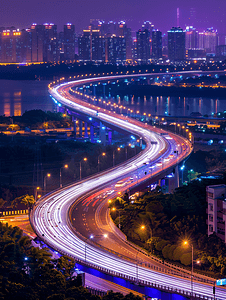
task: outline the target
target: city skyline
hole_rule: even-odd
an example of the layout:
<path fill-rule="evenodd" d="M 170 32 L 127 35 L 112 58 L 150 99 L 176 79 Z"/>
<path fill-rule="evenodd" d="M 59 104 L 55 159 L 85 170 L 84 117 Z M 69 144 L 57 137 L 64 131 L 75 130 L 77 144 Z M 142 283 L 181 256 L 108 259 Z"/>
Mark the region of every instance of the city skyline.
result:
<path fill-rule="evenodd" d="M 191 0 L 189 2 L 176 0 L 172 3 L 165 0 L 161 0 L 156 3 L 152 1 L 144 0 L 141 5 L 133 0 L 120 2 L 117 0 L 113 2 L 100 0 L 98 3 L 88 0 L 81 2 L 74 2 L 70 0 L 61 1 L 55 0 L 51 2 L 35 1 L 30 1 L 28 6 L 26 1 L 17 2 L 14 0 L 10 0 L 2 5 L 2 9 L 0 13 L 1 25 L 6 27 L 13 26 L 20 29 L 29 27 L 33 23 L 43 24 L 47 22 L 57 24 L 59 28 L 59 32 L 63 30 L 63 25 L 69 22 L 75 25 L 76 32 L 80 31 L 89 25 L 91 19 L 97 19 L 109 21 L 111 20 L 117 22 L 123 19 L 133 31 L 140 29 L 144 21 L 150 20 L 155 27 L 164 33 L 172 27 L 177 25 L 177 8 L 179 8 L 180 15 L 179 24 L 184 30 L 186 25 L 192 25 L 199 30 L 203 30 L 209 27 L 213 27 L 221 33 L 225 33 L 226 23 L 225 15 L 226 3 L 222 0 L 218 0 L 217 3 L 211 0 L 206 6 L 206 1 L 202 0 L 197 3 L 197 1 Z"/>

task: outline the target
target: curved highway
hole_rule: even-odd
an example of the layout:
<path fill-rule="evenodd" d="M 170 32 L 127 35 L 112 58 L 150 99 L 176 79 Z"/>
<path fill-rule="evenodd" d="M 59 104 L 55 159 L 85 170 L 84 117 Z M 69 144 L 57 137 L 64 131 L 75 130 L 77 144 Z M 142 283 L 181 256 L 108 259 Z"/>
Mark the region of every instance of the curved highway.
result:
<path fill-rule="evenodd" d="M 96 193 L 112 191 L 112 185 L 120 179 L 130 177 L 134 178 L 132 185 L 135 185 L 145 180 L 149 177 L 160 173 L 169 168 L 171 168 L 188 156 L 192 150 L 191 144 L 184 138 L 171 134 L 162 135 L 163 131 L 107 110 L 95 106 L 71 95 L 70 88 L 84 83 L 103 80 L 107 80 L 108 77 L 89 78 L 61 84 L 51 87 L 50 92 L 53 97 L 60 103 L 73 110 L 79 111 L 92 117 L 97 118 L 105 122 L 121 128 L 137 136 L 142 137 L 146 144 L 146 148 L 138 155 L 134 158 L 104 172 L 100 173 L 80 182 L 58 190 L 40 199 L 35 205 L 30 215 L 31 223 L 37 235 L 42 239 L 51 247 L 59 252 L 73 257 L 76 259 L 92 265 L 103 270 L 108 270 L 113 274 L 118 275 L 122 275 L 126 278 L 133 279 L 145 282 L 155 282 L 163 286 L 181 290 L 189 293 L 191 288 L 190 280 L 188 280 L 153 271 L 149 268 L 139 267 L 139 273 L 136 262 L 116 255 L 87 241 L 73 227 L 70 220 L 69 211 L 71 206 L 77 204 Z M 194 293 L 211 297 L 212 295 L 212 286 L 200 283 L 194 282 Z M 226 299 L 226 290 L 217 288 L 216 299 Z M 73 221 L 76 225 L 76 214 Z M 123 78 L 123 76 L 118 76 L 114 78 Z M 175 156 L 175 151 L 179 154 Z"/>

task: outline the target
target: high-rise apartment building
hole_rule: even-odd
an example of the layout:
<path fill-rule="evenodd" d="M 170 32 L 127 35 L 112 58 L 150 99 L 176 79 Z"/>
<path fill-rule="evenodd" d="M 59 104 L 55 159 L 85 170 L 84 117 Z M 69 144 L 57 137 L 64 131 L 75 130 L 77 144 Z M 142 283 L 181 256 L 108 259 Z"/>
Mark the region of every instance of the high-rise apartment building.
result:
<path fill-rule="evenodd" d="M 31 27 L 31 39 L 32 47 L 31 45 L 32 53 L 32 62 L 55 62 L 59 61 L 59 50 L 58 46 L 57 29 L 57 25 L 46 23 L 42 25 L 38 25 L 34 23 Z"/>
<path fill-rule="evenodd" d="M 142 63 L 147 63 L 151 56 L 151 44 L 150 31 L 146 29 L 142 30 L 139 30 L 136 34 L 136 42 L 137 54 L 136 52 L 137 61 L 141 62 Z"/>
<path fill-rule="evenodd" d="M 5 63 L 23 63 L 30 62 L 31 58 L 30 33 L 26 30 L 22 30 L 16 29 L 10 28 L 12 29 L 3 29 L 0 33 L 0 62 Z"/>
<path fill-rule="evenodd" d="M 172 27 L 172 29 L 168 31 L 168 57 L 170 60 L 171 61 L 180 61 L 185 59 L 185 33 L 182 28 L 178 27 Z"/>
<path fill-rule="evenodd" d="M 151 41 L 152 47 L 152 58 L 157 59 L 162 58 L 162 32 L 157 30 L 153 30 L 152 33 L 152 43 Z"/>
<path fill-rule="evenodd" d="M 104 39 L 100 34 L 100 30 L 92 29 L 91 30 L 91 26 L 88 30 L 83 30 L 83 34 L 79 39 L 78 44 L 79 42 L 78 48 L 79 46 L 79 59 L 83 61 L 96 61 L 100 62 L 105 60 L 105 43 Z"/>
<path fill-rule="evenodd" d="M 114 64 L 118 64 L 125 63 L 126 61 L 126 41 L 125 37 L 116 37 L 115 35 L 111 35 L 113 36 L 106 38 L 106 44 L 105 61 Z"/>
<path fill-rule="evenodd" d="M 44 61 L 43 57 L 44 45 L 44 27 L 43 25 L 39 25 L 35 23 L 33 23 L 31 27 L 31 47 L 32 55 L 31 53 L 32 58 L 32 62 L 42 62 Z"/>
<path fill-rule="evenodd" d="M 217 236 L 223 240 L 226 244 L 226 185 L 214 185 L 210 186 L 206 186 L 206 198 L 208 205 L 207 211 L 208 217 L 207 221 L 208 227 L 208 236 L 209 236 L 215 232 Z"/>
<path fill-rule="evenodd" d="M 115 34 L 119 37 L 124 37 L 126 42 L 126 59 L 128 60 L 132 60 L 132 39 L 131 28 L 128 28 L 124 21 L 122 21 L 118 23 L 117 34 Z"/>
<path fill-rule="evenodd" d="M 204 33 L 204 43 L 203 47 L 206 51 L 207 52 L 216 53 L 216 48 L 218 44 L 218 36 L 217 31 L 212 28 L 208 28 Z"/>
<path fill-rule="evenodd" d="M 154 25 L 149 21 L 145 21 L 143 25 L 142 26 L 142 30 L 145 30 L 146 29 L 151 32 L 154 30 Z"/>
<path fill-rule="evenodd" d="M 43 61 L 48 62 L 58 62 L 59 60 L 58 37 L 57 39 L 57 25 L 55 25 L 51 23 L 46 23 L 42 26 L 44 26 L 44 35 L 43 48 L 44 46 L 43 53 Z"/>
<path fill-rule="evenodd" d="M 75 25 L 73 25 L 69 23 L 68 22 L 65 26 L 64 24 L 64 39 L 63 44 L 64 50 L 63 48 L 64 56 L 64 60 L 67 62 L 73 62 L 75 58 Z"/>
<path fill-rule="evenodd" d="M 199 47 L 199 34 L 197 30 L 192 26 L 187 26 L 185 30 L 186 47 L 186 49 L 198 49 Z"/>

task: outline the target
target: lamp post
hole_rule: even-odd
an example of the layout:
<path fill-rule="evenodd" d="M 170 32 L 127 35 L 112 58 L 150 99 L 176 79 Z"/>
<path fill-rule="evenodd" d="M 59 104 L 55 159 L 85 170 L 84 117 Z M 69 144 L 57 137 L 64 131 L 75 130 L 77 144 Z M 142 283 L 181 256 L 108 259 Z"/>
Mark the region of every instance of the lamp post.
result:
<path fill-rule="evenodd" d="M 104 152 L 102 153 L 98 156 L 98 173 L 100 170 L 100 166 L 99 168 L 100 160 L 101 155 L 102 156 L 106 156 L 106 153 Z"/>
<path fill-rule="evenodd" d="M 194 257 L 193 244 L 190 245 L 190 246 L 192 250 L 192 262 L 191 277 L 191 299 L 193 299 L 193 263 Z M 184 244 L 185 246 L 189 245 L 188 241 L 184 241 Z"/>
<path fill-rule="evenodd" d="M 117 149 L 113 150 L 113 168 L 115 164 L 115 153 L 116 151 L 120 151 L 121 150 L 119 146 Z"/>
<path fill-rule="evenodd" d="M 82 178 L 82 163 L 83 161 L 87 161 L 87 158 L 83 158 L 80 162 L 80 181 Z"/>
<path fill-rule="evenodd" d="M 38 195 L 38 190 L 40 190 L 40 187 L 36 187 L 35 192 L 35 202 L 36 202 Z"/>
<path fill-rule="evenodd" d="M 51 177 L 51 174 L 49 173 L 47 173 L 44 178 L 44 193 L 46 193 L 46 189 L 47 181 L 46 182 L 47 178 Z"/>
<path fill-rule="evenodd" d="M 121 227 L 120 220 L 120 210 L 118 210 L 114 207 L 113 206 L 112 211 L 117 212 L 119 213 L 119 225 L 118 226 L 120 230 Z"/>
<path fill-rule="evenodd" d="M 185 165 L 183 164 L 180 169 L 182 172 L 182 187 L 183 185 L 183 172 L 185 168 Z"/>
<path fill-rule="evenodd" d="M 67 169 L 68 167 L 67 163 L 65 166 L 64 164 L 64 166 L 60 168 L 60 188 L 62 188 L 62 170 L 63 168 Z"/>

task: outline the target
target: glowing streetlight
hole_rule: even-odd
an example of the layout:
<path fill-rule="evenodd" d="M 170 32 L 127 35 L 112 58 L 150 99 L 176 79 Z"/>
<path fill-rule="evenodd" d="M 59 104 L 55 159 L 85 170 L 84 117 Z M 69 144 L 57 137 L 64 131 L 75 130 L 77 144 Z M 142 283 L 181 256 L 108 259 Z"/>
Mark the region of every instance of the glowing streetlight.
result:
<path fill-rule="evenodd" d="M 60 188 L 62 188 L 62 170 L 63 168 L 67 169 L 68 167 L 68 166 L 66 163 L 64 166 L 60 168 Z"/>
<path fill-rule="evenodd" d="M 80 181 L 82 178 L 82 164 L 83 160 L 85 163 L 88 159 L 87 158 L 83 158 L 80 162 Z"/>
<path fill-rule="evenodd" d="M 35 192 L 35 201 L 36 201 L 38 196 L 38 192 L 40 189 L 40 187 L 36 187 Z"/>
<path fill-rule="evenodd" d="M 98 173 L 100 170 L 100 166 L 99 168 L 100 160 L 101 155 L 102 156 L 106 156 L 106 153 L 104 152 L 102 153 L 98 156 Z"/>
<path fill-rule="evenodd" d="M 194 257 L 193 244 L 188 244 L 190 243 L 186 240 L 183 242 L 184 246 L 190 246 L 192 250 L 192 262 L 191 277 L 191 297 L 193 300 L 193 263 Z"/>
<path fill-rule="evenodd" d="M 113 151 L 113 167 L 115 164 L 115 152 L 118 151 L 118 152 L 122 149 L 119 147 Z"/>
<path fill-rule="evenodd" d="M 47 173 L 44 178 L 44 194 L 46 192 L 47 178 L 51 177 L 51 174 L 49 173 Z"/>
<path fill-rule="evenodd" d="M 119 213 L 119 225 L 118 226 L 120 230 L 121 227 L 120 220 L 120 210 L 118 210 L 114 207 L 113 206 L 112 211 L 117 212 Z"/>

